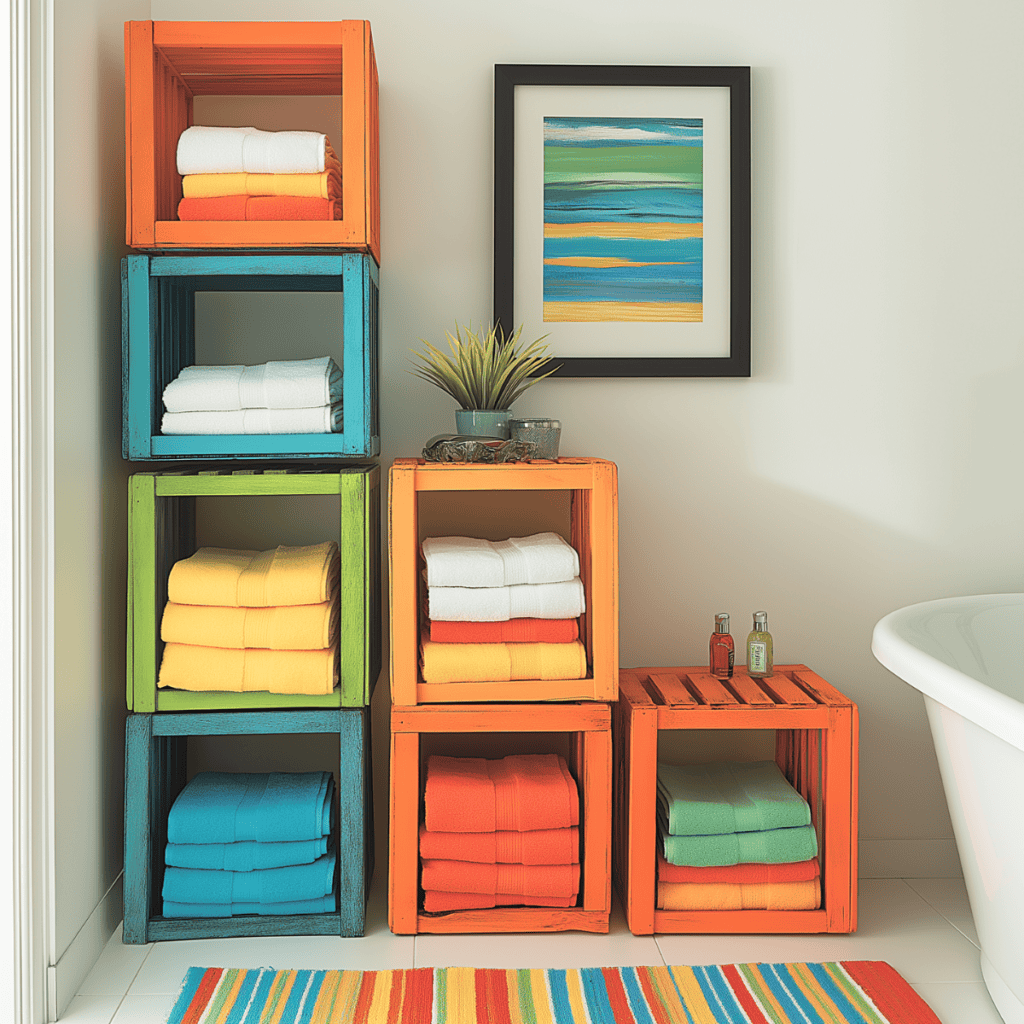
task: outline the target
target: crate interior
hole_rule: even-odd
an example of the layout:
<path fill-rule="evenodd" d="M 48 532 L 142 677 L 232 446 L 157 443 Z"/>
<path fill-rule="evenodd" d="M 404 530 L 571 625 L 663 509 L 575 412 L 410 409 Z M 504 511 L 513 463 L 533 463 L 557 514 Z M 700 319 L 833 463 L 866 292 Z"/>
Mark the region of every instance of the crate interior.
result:
<path fill-rule="evenodd" d="M 593 675 L 593 645 L 588 623 L 592 600 L 590 563 L 593 553 L 573 535 L 572 515 L 574 502 L 583 501 L 587 492 L 571 490 L 525 490 L 417 491 L 418 545 L 427 537 L 466 536 L 496 541 L 544 532 L 555 532 L 575 547 L 579 556 L 587 610 L 580 617 L 580 639 L 586 648 L 588 673 Z M 421 629 L 427 623 L 422 602 L 418 602 Z M 419 558 L 420 569 L 424 566 L 421 552 Z"/>
<path fill-rule="evenodd" d="M 339 758 L 338 735 L 329 733 L 301 734 L 188 736 L 154 736 L 152 772 L 150 781 L 151 819 L 151 879 L 149 916 L 153 918 L 162 917 L 162 892 L 168 816 L 173 802 L 189 780 L 202 771 L 237 772 L 290 772 L 331 771 L 335 780 L 335 790 L 332 828 L 335 848 L 340 856 L 338 829 L 338 787 Z M 337 909 L 338 873 L 336 868 L 333 889 Z M 367 798 L 368 810 L 372 802 Z"/>
<path fill-rule="evenodd" d="M 584 795 L 586 781 L 581 753 L 582 734 L 550 732 L 488 733 L 420 733 L 419 738 L 419 767 L 420 789 L 417 828 L 425 821 L 425 787 L 427 758 L 433 754 L 457 757 L 476 757 L 495 760 L 516 754 L 559 754 L 566 759 L 571 773 L 576 781 L 580 804 L 579 823 L 579 846 L 580 880 L 576 906 L 580 907 L 586 878 Z M 423 888 L 419 886 L 417 892 L 418 913 L 423 913 Z M 444 916 L 461 911 L 447 911 L 427 916 Z"/>

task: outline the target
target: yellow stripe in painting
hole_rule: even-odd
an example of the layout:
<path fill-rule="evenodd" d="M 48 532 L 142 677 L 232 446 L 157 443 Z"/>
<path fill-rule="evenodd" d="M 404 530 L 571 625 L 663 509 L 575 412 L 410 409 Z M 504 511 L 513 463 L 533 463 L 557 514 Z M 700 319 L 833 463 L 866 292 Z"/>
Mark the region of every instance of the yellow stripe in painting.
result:
<path fill-rule="evenodd" d="M 667 240 L 697 237 L 703 237 L 703 223 L 655 222 L 579 222 L 564 224 L 544 223 L 544 238 L 585 237 L 627 238 L 641 238 L 659 240 Z"/>
<path fill-rule="evenodd" d="M 341 971 L 330 970 L 325 973 L 310 1016 L 308 1024 L 327 1024 L 330 1012 L 334 1004 L 341 981 Z"/>
<path fill-rule="evenodd" d="M 569 970 L 565 976 L 568 999 L 574 1022 L 578 1021 L 583 1024 L 588 1018 L 585 1002 L 581 988 L 581 976 L 579 970 Z"/>
<path fill-rule="evenodd" d="M 267 1005 L 261 1018 L 261 1024 L 279 1024 L 296 978 L 297 969 L 284 972 L 279 972 L 271 990 L 272 999 L 268 999 Z"/>
<path fill-rule="evenodd" d="M 371 1002 L 366 1017 L 366 1024 L 387 1024 L 395 972 L 391 970 L 376 971 L 376 979 Z"/>
<path fill-rule="evenodd" d="M 678 1014 L 680 1020 L 687 1020 L 686 1015 L 682 1008 L 682 1003 L 679 998 L 679 992 L 694 1024 L 716 1024 L 717 1019 L 707 1000 L 692 968 L 684 966 L 673 966 L 666 968 L 654 968 L 659 972 L 664 971 L 671 976 L 662 985 L 663 995 L 668 1003 L 668 997 L 664 994 L 669 993 L 673 1002 L 672 1011 Z M 675 981 L 675 986 L 671 985 L 671 980 Z"/>
<path fill-rule="evenodd" d="M 567 257 L 548 257 L 543 259 L 544 265 L 551 265 L 602 268 L 623 267 L 673 266 L 690 265 L 691 261 L 636 261 L 614 257 L 590 256 L 569 256 Z"/>
<path fill-rule="evenodd" d="M 551 1011 L 551 1003 L 546 979 L 547 975 L 545 969 L 531 969 L 530 974 L 531 989 L 536 1019 L 536 1024 L 555 1024 Z"/>
<path fill-rule="evenodd" d="M 790 972 L 799 988 L 826 1021 L 831 1021 L 835 1024 L 845 1024 L 847 1019 L 844 1013 L 840 1012 L 834 1001 L 822 988 L 820 984 L 804 964 L 792 964 L 790 968 Z"/>
<path fill-rule="evenodd" d="M 678 302 L 632 302 L 610 301 L 580 302 L 543 302 L 543 322 L 703 322 L 703 304 Z"/>
<path fill-rule="evenodd" d="M 446 1024 L 477 1024 L 476 1005 L 475 969 L 463 968 L 447 968 L 447 1012 Z"/>

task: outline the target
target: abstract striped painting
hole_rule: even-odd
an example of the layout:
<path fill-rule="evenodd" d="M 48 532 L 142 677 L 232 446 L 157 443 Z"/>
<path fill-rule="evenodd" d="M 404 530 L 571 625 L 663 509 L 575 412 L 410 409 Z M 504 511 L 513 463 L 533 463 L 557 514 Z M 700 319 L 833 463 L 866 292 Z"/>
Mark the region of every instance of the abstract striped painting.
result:
<path fill-rule="evenodd" d="M 703 118 L 544 117 L 544 214 L 543 321 L 684 321 L 703 321 Z"/>
<path fill-rule="evenodd" d="M 190 968 L 167 1024 L 941 1024 L 910 985 L 886 962 L 853 961 L 838 963 L 770 963 L 691 967 L 588 968 L 579 970 L 432 968 L 386 971 L 302 970 Z"/>

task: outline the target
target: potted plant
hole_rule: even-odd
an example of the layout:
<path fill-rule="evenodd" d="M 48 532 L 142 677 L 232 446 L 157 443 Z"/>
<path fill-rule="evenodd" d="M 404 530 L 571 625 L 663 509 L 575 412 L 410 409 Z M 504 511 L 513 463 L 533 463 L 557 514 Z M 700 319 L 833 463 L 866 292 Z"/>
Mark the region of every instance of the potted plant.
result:
<path fill-rule="evenodd" d="M 520 342 L 522 325 L 507 339 L 499 326 L 474 332 L 471 326 L 461 326 L 456 322 L 455 333 L 445 332 L 451 355 L 420 338 L 427 351 L 412 353 L 419 362 L 410 372 L 435 385 L 453 397 L 461 406 L 456 412 L 456 429 L 459 434 L 471 434 L 509 438 L 510 406 L 522 393 L 555 370 L 557 365 L 540 373 L 552 361 L 541 338 L 528 344 Z"/>

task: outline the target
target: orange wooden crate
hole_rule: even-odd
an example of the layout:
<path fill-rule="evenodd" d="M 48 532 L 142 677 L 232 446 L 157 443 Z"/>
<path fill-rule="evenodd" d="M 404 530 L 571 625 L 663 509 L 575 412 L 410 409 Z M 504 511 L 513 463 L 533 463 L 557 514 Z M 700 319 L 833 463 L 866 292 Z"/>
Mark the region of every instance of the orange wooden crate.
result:
<path fill-rule="evenodd" d="M 635 934 L 670 933 L 778 933 L 853 932 L 856 928 L 858 775 L 858 706 L 804 665 L 776 665 L 772 677 L 755 680 L 739 669 L 727 684 L 708 674 L 706 667 L 624 669 L 620 675 L 620 695 L 615 710 L 616 754 L 615 877 L 631 931 Z M 822 908 L 808 911 L 664 911 L 656 909 L 656 772 L 659 729 L 751 729 L 776 731 L 776 760 L 790 782 L 808 800 L 819 843 L 822 890 Z"/>
<path fill-rule="evenodd" d="M 125 23 L 127 245 L 142 249 L 195 249 L 339 248 L 370 252 L 380 264 L 378 78 L 369 23 L 360 19 L 336 22 L 206 22 L 130 21 Z M 330 140 L 341 162 L 343 219 L 333 221 L 179 222 L 176 211 L 183 192 L 175 161 L 178 137 L 193 121 L 193 97 L 198 95 L 339 96 L 344 137 Z"/>
<path fill-rule="evenodd" d="M 389 520 L 391 645 L 391 681 L 393 704 L 407 706 L 433 702 L 615 700 L 618 688 L 618 563 L 617 476 L 615 463 L 591 458 L 566 458 L 497 465 L 428 463 L 421 459 L 396 459 L 390 471 Z M 580 637 L 587 650 L 588 676 L 581 680 L 533 680 L 425 684 L 419 673 L 420 614 L 419 585 L 422 564 L 418 497 L 422 492 L 525 491 L 571 491 L 571 536 L 567 538 L 579 553 L 587 610 L 580 620 Z M 532 532 L 525 520 L 519 536 Z"/>
<path fill-rule="evenodd" d="M 393 707 L 391 714 L 389 925 L 395 934 L 438 933 L 581 931 L 608 932 L 611 894 L 611 824 L 612 768 L 611 707 L 606 703 L 540 704 L 506 704 Z M 418 828 L 422 819 L 421 735 L 428 734 L 482 733 L 536 734 L 533 753 L 548 753 L 544 734 L 571 733 L 572 749 L 569 762 L 580 792 L 581 880 L 579 906 L 567 909 L 512 907 L 431 914 L 420 911 Z"/>

